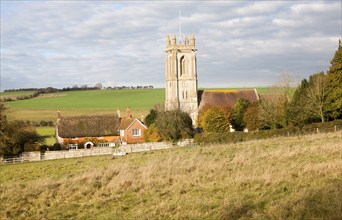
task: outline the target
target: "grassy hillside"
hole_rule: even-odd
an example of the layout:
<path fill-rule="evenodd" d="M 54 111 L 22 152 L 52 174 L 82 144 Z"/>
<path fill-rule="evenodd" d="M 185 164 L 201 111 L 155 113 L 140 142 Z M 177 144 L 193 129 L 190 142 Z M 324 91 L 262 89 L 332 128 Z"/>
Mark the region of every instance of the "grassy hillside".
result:
<path fill-rule="evenodd" d="M 81 115 L 104 114 L 109 114 L 115 112 L 118 107 L 124 114 L 126 108 L 129 106 L 132 110 L 133 114 L 138 117 L 142 114 L 146 114 L 157 104 L 162 104 L 164 101 L 165 93 L 165 89 L 147 89 L 145 90 L 107 90 L 79 91 L 61 92 L 48 94 L 32 99 L 15 101 L 11 102 L 6 102 L 6 106 L 9 108 L 8 113 L 10 119 L 24 120 L 39 121 L 43 120 L 50 121 L 56 121 L 57 109 L 61 109 L 63 115 Z M 21 92 L 7 92 L 1 95 L 8 97 L 16 97 Z M 259 93 L 265 93 L 269 88 L 257 88 Z M 233 88 L 236 90 L 247 89 L 245 88 Z"/>
<path fill-rule="evenodd" d="M 44 137 L 44 144 L 47 145 L 51 146 L 55 144 L 56 142 L 55 131 L 55 127 L 37 127 L 36 130 L 37 133 L 43 137 Z"/>
<path fill-rule="evenodd" d="M 1 204 L 0 215 L 2 219 L 20 218 L 25 219 L 171 219 L 336 219 L 342 219 L 342 163 L 341 132 L 298 137 L 280 138 L 220 146 L 191 147 L 143 153 L 136 153 L 113 159 L 109 156 L 81 158 L 1 166 L 0 185 L 0 194 Z"/>
<path fill-rule="evenodd" d="M 132 108 L 133 112 L 138 116 L 142 113 L 146 114 L 153 106 L 164 101 L 164 89 L 148 89 L 144 90 L 106 90 L 84 91 L 79 91 L 63 92 L 47 94 L 36 98 L 11 102 L 7 102 L 6 105 L 9 109 L 8 112 L 11 119 L 40 121 L 41 120 L 47 120 L 56 121 L 57 109 L 61 109 L 63 115 L 77 115 L 104 114 L 115 113 L 118 108 L 124 113 L 126 108 L 128 107 Z"/>

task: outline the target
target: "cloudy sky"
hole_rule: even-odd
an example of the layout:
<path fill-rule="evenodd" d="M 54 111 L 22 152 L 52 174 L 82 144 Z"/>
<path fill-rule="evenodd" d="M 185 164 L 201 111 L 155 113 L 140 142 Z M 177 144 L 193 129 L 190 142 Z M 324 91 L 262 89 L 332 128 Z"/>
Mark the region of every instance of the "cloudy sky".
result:
<path fill-rule="evenodd" d="M 99 82 L 106 86 L 135 85 L 153 85 L 157 87 L 164 87 L 165 73 L 165 42 L 167 34 L 175 33 L 179 36 L 179 10 L 181 14 L 182 34 L 195 33 L 196 39 L 199 87 L 251 87 L 273 85 L 282 73 L 290 74 L 297 80 L 319 71 L 326 71 L 338 45 L 338 40 L 341 36 L 341 0 L 335 1 L 203 1 L 196 2 L 164 1 L 56 1 L 5 1 L 1 0 L 1 90 L 14 88 L 43 87 L 50 86 L 60 88 L 76 85 L 94 85 Z"/>

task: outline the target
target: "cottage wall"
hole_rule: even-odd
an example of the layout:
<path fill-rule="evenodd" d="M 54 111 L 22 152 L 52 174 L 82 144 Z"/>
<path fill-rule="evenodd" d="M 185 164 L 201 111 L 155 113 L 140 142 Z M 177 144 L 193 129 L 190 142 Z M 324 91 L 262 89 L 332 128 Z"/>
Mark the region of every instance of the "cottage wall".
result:
<path fill-rule="evenodd" d="M 134 123 L 128 128 L 124 131 L 124 133 L 123 142 L 130 143 L 140 143 L 144 142 L 144 130 L 146 130 L 146 128 L 140 122 L 136 121 L 134 121 Z M 140 136 L 134 136 L 133 134 L 133 130 L 135 129 L 140 129 Z"/>
<path fill-rule="evenodd" d="M 64 144 L 69 143 L 75 141 L 73 142 L 80 143 L 85 142 L 87 140 L 94 138 L 101 140 L 103 140 L 103 142 L 110 142 L 108 143 L 116 142 L 114 141 L 120 139 L 120 136 L 106 136 L 102 137 L 77 137 L 76 141 L 71 138 L 63 138 L 63 142 Z"/>

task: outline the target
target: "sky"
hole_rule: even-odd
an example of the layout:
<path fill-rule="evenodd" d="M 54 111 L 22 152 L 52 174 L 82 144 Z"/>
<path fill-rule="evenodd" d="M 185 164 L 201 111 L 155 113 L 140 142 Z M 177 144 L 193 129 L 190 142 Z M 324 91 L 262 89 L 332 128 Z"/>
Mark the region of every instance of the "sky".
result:
<path fill-rule="evenodd" d="M 182 36 L 195 34 L 197 51 L 198 83 L 200 88 L 212 88 L 257 87 L 270 86 L 277 82 L 283 74 L 291 76 L 294 83 L 316 72 L 327 71 L 338 44 L 342 27 L 341 15 L 342 7 L 341 1 L 183 1 L 41 1 L 1 1 L 1 90 L 9 89 L 53 87 L 59 88 L 85 85 L 92 86 L 99 82 L 106 86 L 123 86 L 152 85 L 156 87 L 164 87 L 165 79 L 165 48 L 167 35 L 175 33 L 179 41 L 179 23 L 181 22 Z"/>

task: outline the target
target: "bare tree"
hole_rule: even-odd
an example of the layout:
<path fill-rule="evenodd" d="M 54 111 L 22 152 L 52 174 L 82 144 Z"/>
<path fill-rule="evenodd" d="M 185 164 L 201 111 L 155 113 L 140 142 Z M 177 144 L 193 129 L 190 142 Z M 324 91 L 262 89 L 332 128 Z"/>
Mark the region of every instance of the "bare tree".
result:
<path fill-rule="evenodd" d="M 306 104 L 304 108 L 303 107 L 303 111 L 305 111 L 310 115 L 315 116 L 319 116 L 321 120 L 321 122 L 325 122 L 324 112 L 326 105 L 326 100 L 327 84 L 326 77 L 323 72 L 310 76 L 309 87 L 307 90 L 307 95 Z"/>
<path fill-rule="evenodd" d="M 264 94 L 261 95 L 259 106 L 259 119 L 263 127 L 268 127 L 273 128 L 284 127 L 288 124 L 287 115 L 287 107 L 290 100 L 291 76 L 287 73 L 283 73 L 279 82 L 277 83 Z"/>

